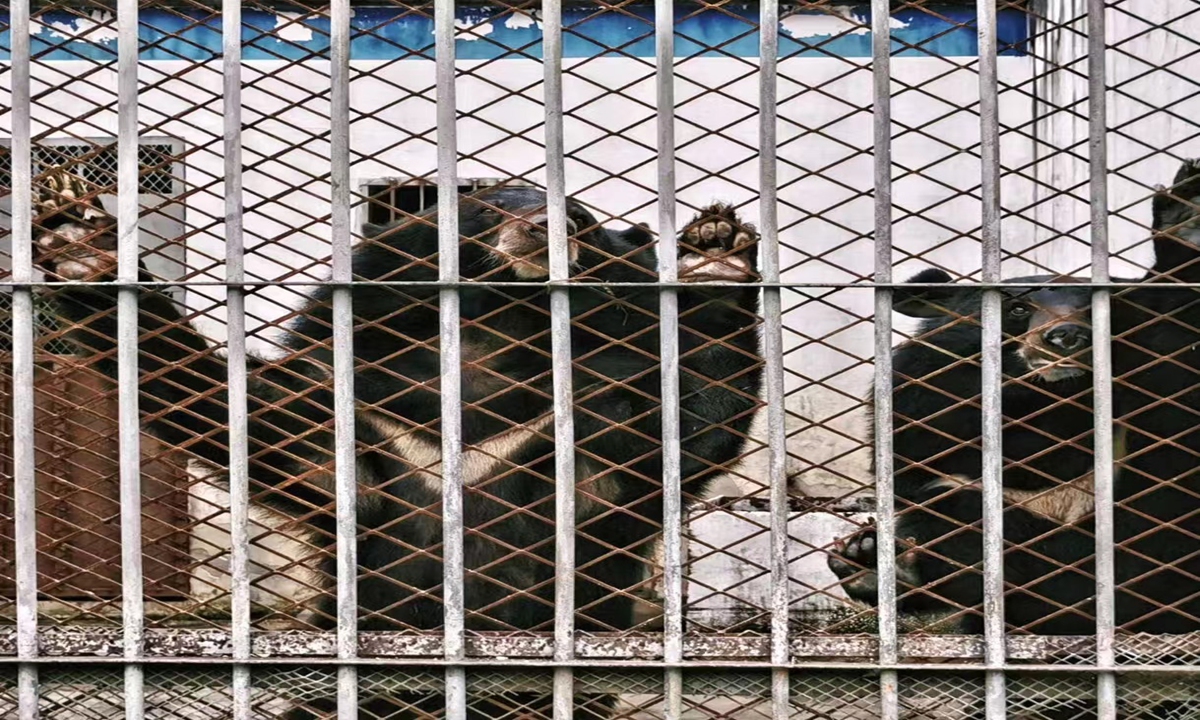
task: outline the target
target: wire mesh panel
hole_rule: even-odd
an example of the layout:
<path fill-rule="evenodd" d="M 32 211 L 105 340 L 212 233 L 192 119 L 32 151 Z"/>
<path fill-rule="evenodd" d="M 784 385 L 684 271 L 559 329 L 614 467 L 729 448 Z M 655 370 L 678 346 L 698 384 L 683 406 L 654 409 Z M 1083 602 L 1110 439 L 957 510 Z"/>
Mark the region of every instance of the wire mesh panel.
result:
<path fill-rule="evenodd" d="M 0 716 L 67 718 L 1045 718 L 1194 718 L 1200 523 L 1197 513 L 1200 163 L 1195 162 L 1195 6 L 1183 0 L 670 2 L 135 2 L 18 2 L 0 23 L 0 618 Z"/>
<path fill-rule="evenodd" d="M 173 667 L 148 671 L 148 717 L 199 720 L 228 717 L 232 703 L 225 669 Z M 122 717 L 122 674 L 117 668 L 66 667 L 49 672 L 43 680 L 41 708 L 44 717 L 93 719 Z M 792 681 L 788 718 L 878 718 L 878 688 L 860 674 L 828 672 L 801 673 Z M 686 717 L 773 717 L 763 698 L 770 693 L 768 676 L 762 672 L 690 671 L 685 675 Z M 1087 678 L 1032 674 L 1013 678 L 1011 716 L 1026 719 L 1095 717 L 1094 684 Z M 256 673 L 251 702 L 255 717 L 279 718 L 297 704 L 311 704 L 336 685 L 336 674 L 328 668 L 275 667 L 263 667 Z M 983 703 L 979 677 L 912 673 L 905 682 L 904 716 L 915 718 L 967 718 Z M 416 671 L 401 674 L 371 670 L 363 674 L 359 693 L 376 700 L 365 704 L 360 716 L 374 720 L 418 712 L 419 692 L 436 690 L 442 682 L 440 673 Z M 640 670 L 616 672 L 582 671 L 579 680 L 583 688 L 627 692 L 611 716 L 643 720 L 662 717 L 661 675 Z M 471 689 L 506 696 L 504 711 L 489 717 L 542 716 L 519 692 L 545 690 L 552 684 L 547 671 L 481 669 L 468 674 Z M 1146 682 L 1140 679 L 1122 683 L 1123 692 L 1171 709 L 1148 715 L 1133 703 L 1122 706 L 1122 718 L 1187 718 L 1195 683 L 1181 679 Z M 7 678 L 0 699 L 6 709 L 15 712 L 11 678 Z"/>

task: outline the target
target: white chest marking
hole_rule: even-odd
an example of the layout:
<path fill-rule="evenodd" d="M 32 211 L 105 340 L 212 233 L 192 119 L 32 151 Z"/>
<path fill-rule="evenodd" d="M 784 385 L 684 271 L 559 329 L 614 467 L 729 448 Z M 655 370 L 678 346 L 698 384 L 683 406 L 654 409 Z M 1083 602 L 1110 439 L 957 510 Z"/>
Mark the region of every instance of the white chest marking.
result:
<path fill-rule="evenodd" d="M 548 413 L 524 425 L 515 426 L 478 444 L 464 445 L 461 458 L 461 473 L 464 486 L 471 486 L 516 466 L 510 459 L 537 439 L 544 439 L 543 432 L 553 423 L 553 413 Z M 376 412 L 367 411 L 363 414 L 387 439 L 380 445 L 414 468 L 414 472 L 429 488 L 440 492 L 442 487 L 442 449 L 440 443 L 429 441 L 412 428 L 406 427 Z"/>

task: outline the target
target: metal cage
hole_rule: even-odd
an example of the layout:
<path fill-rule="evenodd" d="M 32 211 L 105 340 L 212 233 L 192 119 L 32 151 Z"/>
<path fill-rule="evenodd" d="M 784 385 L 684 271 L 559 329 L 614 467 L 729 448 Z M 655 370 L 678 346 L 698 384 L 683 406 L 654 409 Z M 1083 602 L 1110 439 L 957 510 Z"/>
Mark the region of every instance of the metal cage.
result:
<path fill-rule="evenodd" d="M 1198 6 L 1186 0 L 15 1 L 0 15 L 0 716 L 59 720 L 129 718 L 1200 718 L 1200 331 L 1190 277 L 1162 272 L 1162 248 L 1192 247 L 1200 210 L 1178 166 L 1197 151 Z M 1008 320 L 1012 278 L 1035 275 L 1024 292 L 1073 293 L 1087 319 L 1087 362 L 1065 366 L 1058 353 L 1014 377 Z M 902 385 L 953 395 L 937 372 L 897 383 L 904 347 L 940 347 L 931 336 L 948 326 L 974 328 L 978 342 L 948 367 L 969 369 L 978 384 L 944 413 L 965 409 L 980 423 L 979 438 L 963 441 L 939 414 L 908 416 Z M 1046 394 L 1048 363 L 1091 382 L 1053 404 L 1088 415 L 1087 432 L 1056 437 L 1054 423 L 1012 416 L 1010 388 Z M 545 193 L 537 214 L 499 220 L 484 232 L 465 208 L 499 189 Z M 755 312 L 727 335 L 701 336 L 711 294 L 753 291 Z M 920 325 L 893 311 L 930 288 L 974 293 L 972 310 L 949 302 L 945 325 Z M 1020 512 L 1044 513 L 1044 495 L 1065 484 L 1087 508 L 1051 529 L 1019 538 Z M 693 263 L 741 261 L 757 251 L 758 269 L 696 289 Z M 653 448 L 619 464 L 589 444 L 609 432 Z M 519 445 L 473 440 L 488 421 L 550 449 L 533 460 Z M 930 471 L 943 495 L 915 502 L 902 485 L 913 467 Z M 896 449 L 915 427 L 947 447 L 915 460 Z M 302 350 L 286 343 L 304 318 L 317 316 L 329 337 Z M 536 259 L 502 255 L 500 232 L 540 238 Z M 654 261 L 587 245 L 652 237 Z M 1085 484 L 1055 476 L 1058 451 L 1088 458 Z M 428 338 L 386 325 L 403 312 L 427 312 Z M 597 519 L 634 518 L 631 538 L 592 535 Z M 435 357 L 436 372 L 421 381 L 401 377 L 406 357 Z M 1045 447 L 1016 460 L 1010 428 L 1031 430 Z M 700 457 L 694 437 L 718 432 L 736 452 Z M 1056 532 L 1091 544 L 1066 561 L 1046 545 Z M 1154 493 L 1174 493 L 1176 514 L 1157 516 L 1139 504 Z M 959 477 L 941 460 L 967 447 L 979 472 Z M 968 523 L 936 503 L 971 497 L 980 515 Z M 695 354 L 710 349 L 742 354 L 729 374 Z M 952 525 L 942 535 L 910 539 L 915 517 Z M 426 270 L 420 278 L 368 274 L 372 262 Z M 945 576 L 913 575 L 914 557 L 942 557 Z M 82 333 L 112 330 L 92 354 L 73 351 Z M 403 238 L 436 228 L 435 250 L 423 255 Z M 1018 497 L 1014 467 L 1049 479 Z M 597 566 L 619 558 L 635 577 L 602 577 Z M 86 295 L 112 304 L 63 320 Z M 1169 600 L 1144 583 L 1174 572 Z M 737 400 L 752 409 L 722 411 L 703 394 Z M 633 399 L 595 409 L 599 388 Z M 904 279 L 926 266 L 943 271 L 932 284 Z M 112 246 L 73 257 L 74 247 L 111 237 Z M 183 326 L 205 343 L 169 348 Z M 507 603 L 530 603 L 536 620 L 504 612 Z M 1172 616 L 1182 632 L 1158 632 L 1154 619 Z M 149 313 L 178 314 L 161 328 L 147 325 Z M 1039 617 L 1017 615 L 1023 601 L 1042 603 Z M 937 554 L 978 548 L 977 562 Z M 605 267 L 648 276 L 610 280 Z M 407 468 L 403 477 L 382 477 L 379 466 Z M 421 522 L 422 540 L 395 528 Z"/>

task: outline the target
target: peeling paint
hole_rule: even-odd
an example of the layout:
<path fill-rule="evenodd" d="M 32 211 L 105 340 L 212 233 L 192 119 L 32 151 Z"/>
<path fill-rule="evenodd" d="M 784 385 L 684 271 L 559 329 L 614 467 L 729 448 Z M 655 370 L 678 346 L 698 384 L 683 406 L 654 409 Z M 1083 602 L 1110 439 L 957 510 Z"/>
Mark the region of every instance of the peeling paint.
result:
<path fill-rule="evenodd" d="M 300 13 L 278 12 L 275 17 L 275 26 L 276 34 L 280 40 L 304 43 L 313 40 L 313 30 L 300 19 L 306 16 Z"/>
<path fill-rule="evenodd" d="M 782 18 L 779 26 L 793 38 L 800 39 L 844 35 L 865 35 L 870 33 L 870 17 L 849 6 L 829 6 L 828 12 L 795 14 Z M 905 29 L 910 24 L 894 16 L 889 19 L 889 24 L 892 29 Z"/>
<path fill-rule="evenodd" d="M 540 20 L 529 13 L 516 10 L 511 13 L 508 19 L 504 20 L 504 26 L 510 30 L 523 30 L 527 28 L 536 28 L 541 29 L 541 24 Z"/>
<path fill-rule="evenodd" d="M 66 40 L 72 40 L 93 43 L 106 43 L 115 41 L 118 37 L 118 31 L 113 21 L 115 17 L 112 12 L 95 10 L 84 17 L 76 17 L 69 20 L 46 23 L 40 26 L 47 29 L 50 36 Z M 39 22 L 35 19 L 29 24 L 33 35 L 38 34 Z"/>
<path fill-rule="evenodd" d="M 657 51 L 653 35 L 645 30 L 655 22 L 653 4 L 635 3 L 619 13 L 598 13 L 584 6 L 563 7 L 563 24 L 572 29 L 561 38 L 564 59 L 610 56 L 611 48 L 621 48 L 619 56 L 653 58 Z M 839 0 L 831 12 L 795 14 L 781 20 L 780 58 L 821 57 L 871 57 L 870 33 L 857 19 L 871 17 L 866 3 Z M 330 40 L 329 17 L 320 13 L 246 9 L 242 12 L 245 27 L 244 62 L 327 59 Z M 201 10 L 143 8 L 138 30 L 140 61 L 210 61 L 224 51 L 220 17 Z M 458 8 L 456 59 L 460 60 L 537 59 L 542 51 L 537 10 L 498 13 L 474 7 Z M 426 60 L 434 31 L 432 18 L 396 8 L 359 6 L 352 10 L 352 60 Z M 758 34 L 745 31 L 758 21 L 758 8 L 731 3 L 716 11 L 696 13 L 681 7 L 676 10 L 676 57 L 759 57 Z M 978 37 L 972 26 L 975 10 L 965 6 L 948 6 L 936 16 L 921 10 L 897 10 L 891 20 L 895 41 L 894 57 L 977 57 Z M 86 13 L 46 9 L 32 31 L 32 50 L 42 61 L 115 60 L 116 30 L 104 25 L 113 15 L 100 9 Z M 1000 55 L 1016 57 L 1025 55 L 1029 29 L 1026 15 L 1021 10 L 1001 9 L 997 14 Z M 10 59 L 6 9 L 0 8 L 0 63 Z M 820 48 L 805 38 L 819 36 Z"/>
<path fill-rule="evenodd" d="M 480 40 L 484 37 L 493 33 L 495 29 L 494 23 L 490 22 L 479 23 L 476 19 L 470 18 L 464 19 L 455 19 L 455 28 L 463 32 L 456 33 L 456 41 L 467 41 L 467 42 Z"/>
<path fill-rule="evenodd" d="M 505 28 L 514 30 L 534 27 L 541 28 L 541 22 L 536 19 L 533 15 L 518 11 L 514 11 L 506 20 L 504 24 Z"/>

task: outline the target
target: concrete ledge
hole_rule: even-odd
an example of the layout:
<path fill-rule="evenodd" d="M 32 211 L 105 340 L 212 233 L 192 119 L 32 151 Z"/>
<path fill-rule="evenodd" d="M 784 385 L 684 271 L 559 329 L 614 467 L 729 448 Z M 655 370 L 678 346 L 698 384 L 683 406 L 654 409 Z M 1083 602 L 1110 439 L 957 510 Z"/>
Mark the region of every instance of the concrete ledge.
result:
<path fill-rule="evenodd" d="M 45 659 L 77 658 L 81 660 L 110 659 L 123 662 L 122 631 L 119 627 L 47 628 L 39 632 L 39 654 Z M 151 660 L 192 658 L 218 661 L 232 658 L 232 638 L 227 630 L 173 629 L 148 629 L 145 633 L 145 657 Z M 879 643 L 871 634 L 793 636 L 789 642 L 792 665 L 837 667 L 850 662 L 874 664 Z M 1188 671 L 1190 659 L 1200 657 L 1200 633 L 1168 636 L 1140 634 L 1118 635 L 1115 645 L 1121 666 L 1171 666 Z M 770 639 L 767 635 L 689 634 L 684 637 L 684 658 L 711 667 L 715 659 L 731 666 L 768 664 Z M 1094 658 L 1095 639 L 1090 636 L 1018 636 L 1006 638 L 1008 659 L 1020 663 L 1062 663 L 1086 670 Z M 576 655 L 580 661 L 654 661 L 662 659 L 662 639 L 658 634 L 589 634 L 576 639 Z M 299 631 L 260 631 L 253 634 L 252 654 L 255 658 L 281 660 L 291 658 L 336 659 L 335 633 Z M 504 633 L 476 633 L 467 638 L 467 657 L 479 661 L 552 660 L 554 638 L 547 634 L 516 636 Z M 900 637 L 901 664 L 935 660 L 974 665 L 983 662 L 983 641 L 981 636 L 904 635 Z M 444 656 L 442 639 L 437 636 L 364 631 L 359 638 L 360 658 L 441 660 Z M 0 657 L 16 658 L 16 628 L 0 627 Z"/>

